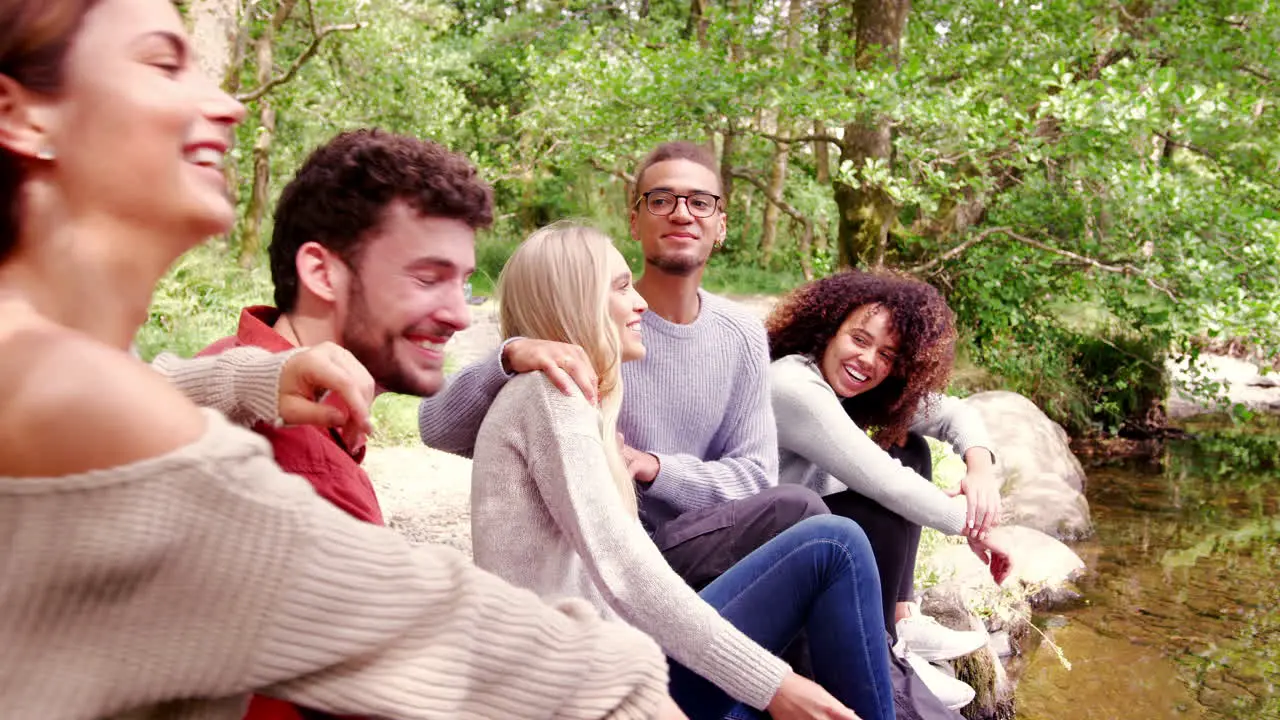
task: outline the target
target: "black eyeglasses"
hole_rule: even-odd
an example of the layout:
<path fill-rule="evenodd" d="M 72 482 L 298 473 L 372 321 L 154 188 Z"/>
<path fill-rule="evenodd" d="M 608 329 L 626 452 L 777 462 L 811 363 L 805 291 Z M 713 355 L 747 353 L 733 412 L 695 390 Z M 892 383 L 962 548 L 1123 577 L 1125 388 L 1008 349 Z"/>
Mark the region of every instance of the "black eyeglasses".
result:
<path fill-rule="evenodd" d="M 703 218 L 712 216 L 716 211 L 720 200 L 720 196 L 703 192 L 698 192 L 687 195 L 678 195 L 668 191 L 656 190 L 645 192 L 636 202 L 636 206 L 643 199 L 649 213 L 656 216 L 664 216 L 671 215 L 675 210 L 680 199 L 684 199 L 689 213 L 694 216 Z"/>

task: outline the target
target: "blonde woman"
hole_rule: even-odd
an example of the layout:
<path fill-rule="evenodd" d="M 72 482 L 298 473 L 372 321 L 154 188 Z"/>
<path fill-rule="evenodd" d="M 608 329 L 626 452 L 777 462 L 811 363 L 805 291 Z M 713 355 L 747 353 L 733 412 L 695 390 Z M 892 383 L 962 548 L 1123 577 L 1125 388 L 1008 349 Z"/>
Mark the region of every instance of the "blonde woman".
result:
<path fill-rule="evenodd" d="M 577 344 L 586 350 L 600 379 L 598 408 L 579 395 L 565 396 L 540 372 L 509 380 L 492 405 L 478 434 L 473 470 L 472 517 L 475 560 L 481 567 L 548 597 L 583 596 L 609 617 L 618 617 L 654 637 L 673 661 L 671 695 L 691 718 L 716 718 L 766 709 L 773 718 L 855 718 L 882 720 L 894 717 L 878 577 L 868 540 L 854 522 L 828 515 L 803 521 L 751 554 L 697 594 L 666 563 L 637 520 L 635 487 L 622 459 L 615 426 L 622 395 L 620 363 L 643 358 L 645 349 L 639 329 L 646 303 L 636 291 L 626 262 L 603 233 L 580 225 L 559 224 L 537 231 L 512 255 L 499 280 L 502 334 Z M 798 676 L 776 655 L 802 630 L 807 628 L 817 684 Z"/>

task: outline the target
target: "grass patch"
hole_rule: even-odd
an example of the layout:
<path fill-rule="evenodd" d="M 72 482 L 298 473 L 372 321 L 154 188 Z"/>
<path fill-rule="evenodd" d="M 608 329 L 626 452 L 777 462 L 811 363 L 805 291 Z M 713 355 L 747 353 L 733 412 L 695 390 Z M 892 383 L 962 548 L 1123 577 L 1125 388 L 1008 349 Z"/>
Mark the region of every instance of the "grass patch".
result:
<path fill-rule="evenodd" d="M 395 393 L 384 393 L 373 403 L 372 414 L 374 431 L 369 444 L 380 447 L 411 446 L 421 443 L 418 429 L 418 409 L 421 398 Z"/>
<path fill-rule="evenodd" d="M 271 303 L 273 291 L 268 268 L 241 269 L 230 256 L 222 243 L 210 242 L 194 249 L 182 256 L 158 284 L 153 296 L 148 322 L 140 329 L 136 342 L 143 359 L 149 361 L 162 351 L 168 351 L 189 358 L 214 341 L 235 333 L 241 309 L 250 305 Z"/>

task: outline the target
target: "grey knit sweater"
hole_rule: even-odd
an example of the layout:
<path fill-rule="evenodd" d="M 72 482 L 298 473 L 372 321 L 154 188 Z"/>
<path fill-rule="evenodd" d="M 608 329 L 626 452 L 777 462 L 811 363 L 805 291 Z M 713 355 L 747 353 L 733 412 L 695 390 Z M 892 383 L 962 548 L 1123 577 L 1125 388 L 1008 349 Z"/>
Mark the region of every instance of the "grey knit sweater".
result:
<path fill-rule="evenodd" d="M 773 404 L 778 424 L 781 481 L 806 485 L 824 495 L 848 489 L 866 496 L 914 523 L 958 535 L 964 528 L 967 506 L 964 497 L 948 497 L 945 492 L 888 454 L 851 420 L 814 362 L 805 356 L 793 355 L 775 360 L 770 367 Z M 935 394 L 921 407 L 909 429 L 950 443 L 960 455 L 972 447 L 993 448 L 980 415 L 956 398 Z"/>
<path fill-rule="evenodd" d="M 496 398 L 478 434 L 472 477 L 472 536 L 476 565 L 548 598 L 584 597 L 608 617 L 618 616 L 655 638 L 667 654 L 741 701 L 761 710 L 770 702 L 789 666 L 742 634 L 707 604 L 671 569 L 635 517 L 626 511 L 610 474 L 602 444 L 599 414 L 579 395 L 567 398 L 540 372 L 512 379 Z"/>
<path fill-rule="evenodd" d="M 777 482 L 778 458 L 775 425 L 768 387 L 768 357 L 766 337 L 761 322 L 731 301 L 700 290 L 701 309 L 695 321 L 684 325 L 671 323 L 651 311 L 642 314 L 642 331 L 647 351 L 645 359 L 624 364 L 622 376 L 626 390 L 618 428 L 631 446 L 657 455 L 661 464 L 659 476 L 640 493 L 640 513 L 652 529 L 687 511 L 753 495 Z M 422 440 L 429 446 L 467 456 L 472 455 L 477 431 L 491 402 L 507 380 L 496 354 L 459 372 L 443 393 L 423 400 L 418 418 Z"/>

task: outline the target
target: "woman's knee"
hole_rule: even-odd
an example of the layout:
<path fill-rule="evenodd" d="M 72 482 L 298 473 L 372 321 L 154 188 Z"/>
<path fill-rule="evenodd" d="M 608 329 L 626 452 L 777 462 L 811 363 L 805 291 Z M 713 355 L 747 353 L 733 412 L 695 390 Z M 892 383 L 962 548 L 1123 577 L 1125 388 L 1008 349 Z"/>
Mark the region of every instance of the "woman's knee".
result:
<path fill-rule="evenodd" d="M 804 533 L 808 539 L 818 539 L 841 546 L 854 555 L 872 557 L 871 545 L 867 535 L 860 525 L 852 520 L 838 515 L 827 514 L 806 519 L 795 526 L 797 530 Z"/>

